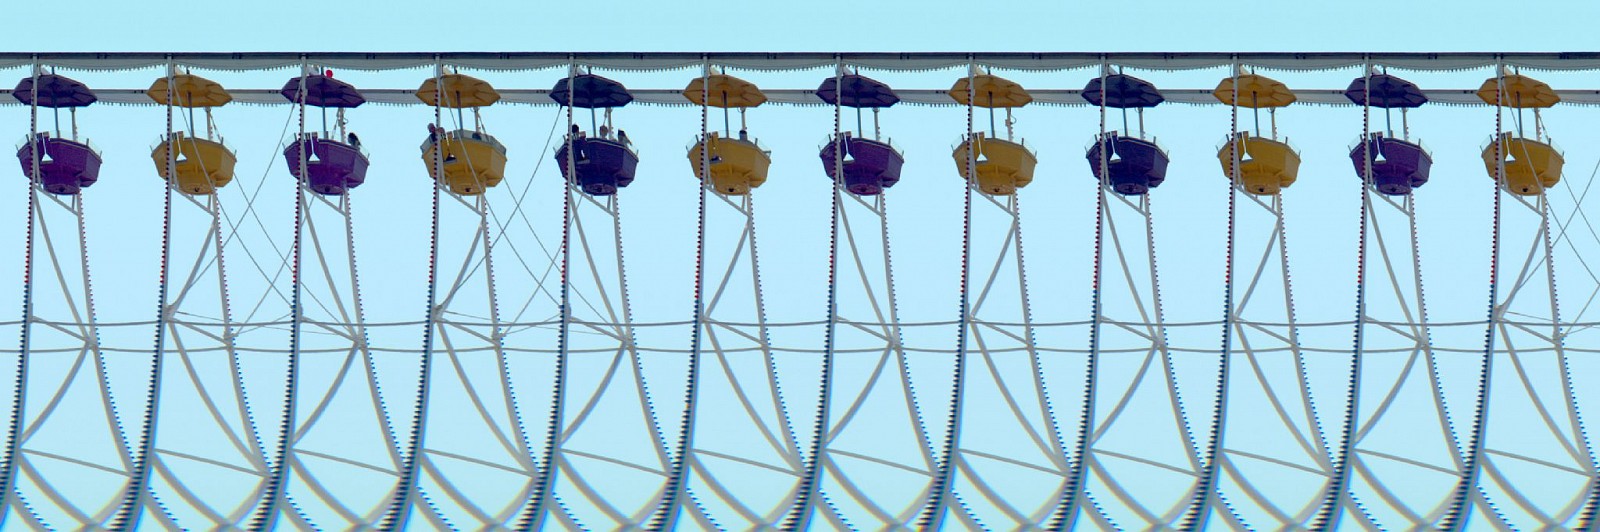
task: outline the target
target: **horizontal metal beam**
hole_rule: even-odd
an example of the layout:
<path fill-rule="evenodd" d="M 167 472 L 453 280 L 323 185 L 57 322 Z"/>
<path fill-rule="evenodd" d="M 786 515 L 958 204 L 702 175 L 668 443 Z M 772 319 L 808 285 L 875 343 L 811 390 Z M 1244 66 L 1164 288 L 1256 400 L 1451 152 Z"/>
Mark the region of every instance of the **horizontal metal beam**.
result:
<path fill-rule="evenodd" d="M 629 89 L 636 103 L 647 105 L 682 106 L 693 105 L 683 95 L 681 89 Z M 950 107 L 958 105 L 944 89 L 895 89 L 904 104 Z M 416 95 L 416 90 L 387 88 L 374 89 L 362 88 L 361 93 L 369 102 L 388 105 L 425 105 Z M 1028 89 L 1035 103 L 1046 105 L 1087 106 L 1080 89 Z M 94 89 L 100 102 L 117 105 L 158 105 L 146 93 L 146 89 Z M 810 89 L 764 89 L 769 103 L 780 105 L 827 105 Z M 277 89 L 228 89 L 235 102 L 253 105 L 288 105 L 292 102 L 281 95 Z M 555 105 L 548 89 L 513 89 L 497 89 L 502 96 L 501 103 L 520 105 Z M 1472 89 L 1423 90 L 1431 101 L 1448 105 L 1471 106 L 1487 106 Z M 1305 89 L 1294 91 L 1300 103 L 1318 105 L 1353 106 L 1341 89 Z M 1212 95 L 1212 89 L 1162 89 L 1162 94 L 1168 102 L 1195 105 L 1223 105 Z M 1556 90 L 1563 104 L 1600 105 L 1600 90 Z M 12 90 L 0 90 L 0 105 L 23 105 L 11 96 Z"/>

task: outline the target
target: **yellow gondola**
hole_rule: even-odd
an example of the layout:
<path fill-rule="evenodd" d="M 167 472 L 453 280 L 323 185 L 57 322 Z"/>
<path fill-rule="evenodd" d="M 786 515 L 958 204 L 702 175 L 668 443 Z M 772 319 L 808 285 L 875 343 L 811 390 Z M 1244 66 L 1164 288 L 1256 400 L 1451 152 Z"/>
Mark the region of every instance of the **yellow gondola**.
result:
<path fill-rule="evenodd" d="M 223 144 L 220 137 L 213 138 L 214 126 L 210 109 L 229 103 L 233 98 L 220 84 L 199 76 L 177 73 L 156 80 L 146 93 L 156 103 L 190 109 L 190 131 L 187 135 L 180 131 L 170 132 L 153 146 L 151 156 L 158 173 L 182 193 L 193 195 L 208 195 L 232 181 L 237 160 L 236 155 Z M 206 138 L 196 138 L 192 109 L 204 108 L 206 124 Z M 177 150 L 169 160 L 169 154 L 175 145 Z"/>
<path fill-rule="evenodd" d="M 1301 161 L 1299 154 L 1285 142 L 1253 136 L 1248 132 L 1239 132 L 1222 146 L 1218 154 L 1224 173 L 1232 174 L 1232 165 L 1238 165 L 1236 183 L 1249 193 L 1257 195 L 1275 195 L 1295 182 Z M 1243 147 L 1244 158 L 1236 158 L 1236 147 Z"/>
<path fill-rule="evenodd" d="M 474 113 L 474 128 L 449 131 L 429 125 L 429 136 L 421 148 L 421 158 L 431 177 L 455 194 L 468 196 L 481 194 L 489 188 L 497 185 L 503 180 L 507 159 L 507 148 L 484 130 L 478 108 L 492 105 L 500 99 L 500 95 L 488 82 L 456 72 L 426 79 L 417 91 L 417 97 L 426 104 L 453 109 L 472 108 Z M 458 110 L 458 122 L 463 121 Z"/>
<path fill-rule="evenodd" d="M 1222 80 L 1212 93 L 1221 103 L 1256 110 L 1256 135 L 1245 131 L 1234 131 L 1218 149 L 1218 157 L 1222 171 L 1246 192 L 1255 195 L 1276 195 L 1296 181 L 1301 160 L 1300 156 L 1285 140 L 1276 139 L 1275 108 L 1288 106 L 1296 101 L 1296 97 L 1288 87 L 1273 79 L 1253 73 L 1240 73 Z M 1272 116 L 1272 136 L 1260 137 L 1259 110 L 1266 108 Z"/>
<path fill-rule="evenodd" d="M 1533 140 L 1522 136 L 1518 133 L 1500 132 L 1483 149 L 1482 156 L 1488 176 L 1500 181 L 1500 187 L 1513 194 L 1524 196 L 1537 196 L 1560 182 L 1565 157 L 1545 138 L 1540 138 L 1537 132 Z M 1518 74 L 1505 73 L 1500 76 L 1486 80 L 1476 94 L 1486 103 L 1519 110 L 1527 108 L 1533 109 L 1537 121 L 1539 109 L 1551 107 L 1560 101 L 1560 97 L 1546 83 Z"/>
<path fill-rule="evenodd" d="M 954 148 L 952 156 L 959 174 L 972 182 L 980 192 L 990 195 L 1010 195 L 1032 182 L 1038 161 L 1035 153 L 1022 144 L 1011 140 L 1011 109 L 1025 106 L 1033 100 L 1030 94 L 1015 82 L 990 74 L 975 74 L 960 78 L 947 93 L 957 103 L 990 109 L 991 130 L 993 130 L 993 109 L 1006 109 L 1007 139 L 992 138 L 995 133 L 974 132 Z M 969 170 L 969 161 L 974 167 Z"/>
<path fill-rule="evenodd" d="M 771 162 L 770 152 L 763 149 L 749 136 L 744 117 L 744 109 L 758 106 L 767 101 L 765 94 L 753 83 L 725 74 L 712 74 L 693 79 L 683 91 L 683 95 L 695 104 L 725 109 L 725 128 L 732 128 L 727 124 L 726 109 L 735 108 L 740 110 L 741 126 L 738 139 L 724 137 L 715 132 L 709 132 L 688 150 L 687 158 L 696 176 L 704 182 L 708 181 L 718 193 L 734 196 L 746 194 L 766 181 Z M 704 152 L 709 146 L 709 156 Z"/>
<path fill-rule="evenodd" d="M 507 160 L 506 149 L 498 140 L 487 134 L 476 131 L 462 129 L 443 133 L 441 143 L 436 132 L 423 146 L 422 158 L 432 178 L 439 180 L 438 170 L 441 165 L 444 173 L 443 183 L 447 189 L 459 195 L 480 195 L 488 188 L 496 186 L 503 180 Z M 441 144 L 445 147 L 442 155 L 436 153 Z M 442 163 L 436 158 L 442 156 Z"/>
<path fill-rule="evenodd" d="M 695 167 L 697 176 L 702 159 L 702 147 L 709 145 L 710 151 L 710 162 L 709 167 L 711 184 L 717 192 L 728 195 L 744 195 L 754 188 L 761 186 L 766 180 L 771 161 L 770 154 L 752 142 L 738 139 L 723 139 L 717 132 L 709 132 L 705 141 L 696 143 L 688 153 L 689 162 Z"/>
<path fill-rule="evenodd" d="M 974 143 L 979 147 L 973 156 L 976 166 L 973 173 L 976 177 L 977 187 L 981 192 L 992 195 L 1010 195 L 1015 193 L 1017 189 L 1027 186 L 1032 181 L 1037 161 L 1035 154 L 1020 144 L 1000 139 L 988 139 L 983 132 L 974 132 L 973 142 L 964 142 L 957 146 L 952 154 L 958 169 L 965 173 L 968 157 L 969 146 Z"/>
<path fill-rule="evenodd" d="M 1496 137 L 1498 142 L 1491 141 L 1481 154 L 1487 173 L 1492 178 L 1498 174 L 1502 159 L 1504 163 L 1504 180 L 1501 186 L 1511 193 L 1524 196 L 1539 196 L 1544 190 L 1554 187 L 1559 183 L 1564 163 L 1564 156 L 1551 144 L 1515 136 L 1508 131 Z"/>

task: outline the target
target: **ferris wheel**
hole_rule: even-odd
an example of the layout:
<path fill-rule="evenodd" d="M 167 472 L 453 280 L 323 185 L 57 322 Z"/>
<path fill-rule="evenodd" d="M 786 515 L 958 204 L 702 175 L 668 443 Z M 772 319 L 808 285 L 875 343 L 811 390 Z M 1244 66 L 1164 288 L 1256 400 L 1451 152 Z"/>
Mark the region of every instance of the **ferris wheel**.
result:
<path fill-rule="evenodd" d="M 1257 67 L 1233 54 L 1203 65 L 1229 69 L 1213 89 L 1157 88 L 1163 58 L 1081 57 L 1063 68 L 1027 72 L 1032 57 L 667 56 L 552 55 L 533 67 L 497 68 L 497 58 L 431 56 L 408 66 L 432 70 L 414 89 L 358 88 L 313 54 L 281 64 L 299 72 L 272 89 L 227 88 L 166 56 L 148 89 L 95 91 L 37 61 L 11 94 L 27 108 L 31 128 L 17 152 L 27 187 L 20 334 L 0 466 L 5 515 L 24 527 L 577 529 L 1176 528 L 1585 528 L 1600 514 L 1600 469 L 1581 414 L 1593 393 L 1574 334 L 1592 326 L 1564 318 L 1556 260 L 1571 254 L 1581 208 L 1556 209 L 1566 161 L 1543 116 L 1567 96 L 1496 57 L 1494 75 L 1473 91 L 1426 91 L 1367 54 L 1349 59 L 1362 73 L 1339 91 L 1295 89 L 1265 74 L 1295 58 Z M 156 311 L 141 321 L 104 324 L 95 304 L 115 296 L 91 277 L 87 197 L 100 177 L 103 153 L 78 132 L 77 110 L 105 101 L 160 106 L 166 127 L 148 153 L 162 190 Z M 1482 320 L 1441 322 L 1422 253 L 1432 234 L 1418 218 L 1436 157 L 1411 130 L 1411 112 L 1432 100 L 1494 108 L 1494 131 L 1480 153 L 1494 195 L 1484 286 L 1488 304 Z M 425 302 L 409 312 L 365 306 L 357 205 L 375 158 L 358 135 L 381 115 L 366 102 L 401 105 L 428 133 L 402 175 L 429 180 Z M 1295 103 L 1335 104 L 1355 139 L 1338 163 L 1357 208 L 1326 231 L 1353 234 L 1351 300 L 1316 301 L 1350 318 L 1316 323 L 1302 317 L 1309 296 L 1288 250 L 1320 245 L 1289 236 L 1310 169 L 1277 122 L 1306 116 Z M 625 227 L 648 201 L 635 179 L 692 187 L 693 270 L 656 292 L 681 293 L 681 320 L 646 322 L 638 318 L 639 245 Z M 1175 179 L 1210 179 L 1222 199 L 1221 312 L 1174 311 L 1165 197 Z M 827 274 L 811 321 L 774 321 L 774 278 L 797 266 L 768 259 L 788 221 L 757 208 L 787 201 L 767 183 L 793 164 L 827 192 L 828 241 L 809 265 Z M 959 284 L 914 289 L 949 296 L 944 321 L 911 322 L 901 300 L 920 266 L 897 263 L 908 187 L 959 189 Z M 1084 308 L 1066 321 L 1038 317 L 1037 302 L 1078 300 L 1039 288 L 1054 270 L 1024 260 L 1058 242 L 1032 236 L 1053 231 L 1021 208 L 1057 209 L 1034 182 L 1061 179 L 1093 211 L 1092 248 L 1049 255 L 1084 264 Z M 1168 174 L 1177 152 L 1160 143 L 1172 100 L 1226 110 L 1229 127 L 1204 176 Z M 692 106 L 700 125 L 673 176 L 642 171 L 637 104 Z M 260 183 L 241 175 L 238 149 L 222 136 L 234 102 L 282 106 L 289 124 Z M 901 101 L 937 107 L 922 115 L 965 124 L 939 177 L 913 176 L 916 158 L 886 136 L 914 116 Z M 1058 112 L 1037 104 L 1071 105 L 1098 123 L 1080 164 L 1060 164 L 1040 125 L 1017 128 L 1017 118 Z M 783 130 L 772 104 L 832 110 L 832 127 L 813 160 L 757 139 Z M 486 122 L 515 123 L 508 105 L 554 105 L 556 114 L 543 150 L 500 140 Z M 630 89 L 631 62 L 697 71 L 679 89 Z M 820 74 L 816 89 L 774 89 L 759 75 L 795 64 Z M 286 192 L 294 224 L 261 220 L 261 186 Z M 1435 340 L 1442 329 L 1483 331 L 1483 344 L 1463 351 Z M 949 89 L 897 89 L 886 83 L 955 73 Z M 103 341 L 103 330 L 151 332 L 148 347 Z M 413 346 L 373 341 L 378 330 L 415 332 Z M 507 86 L 540 69 L 561 71 L 533 88 Z M 1205 346 L 1173 339 L 1204 330 Z M 532 175 L 508 163 L 528 152 Z M 1071 89 L 1039 87 L 1071 75 Z M 902 74 L 932 64 L 939 74 Z"/>

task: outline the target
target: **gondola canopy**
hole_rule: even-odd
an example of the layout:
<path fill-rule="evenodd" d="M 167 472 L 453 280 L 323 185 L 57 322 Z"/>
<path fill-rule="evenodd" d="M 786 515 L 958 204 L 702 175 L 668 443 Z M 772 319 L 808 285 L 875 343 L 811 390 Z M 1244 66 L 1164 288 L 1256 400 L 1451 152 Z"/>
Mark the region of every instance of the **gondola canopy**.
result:
<path fill-rule="evenodd" d="M 562 78 L 553 86 L 549 95 L 559 105 L 590 109 L 623 107 L 634 100 L 633 95 L 620 83 L 604 77 L 592 74 L 580 74 L 567 78 Z"/>
<path fill-rule="evenodd" d="M 1536 79 L 1518 74 L 1509 74 L 1485 80 L 1476 93 L 1479 98 L 1487 104 L 1515 108 L 1549 108 L 1560 102 L 1561 98 L 1549 85 Z"/>
<path fill-rule="evenodd" d="M 145 93 L 158 104 L 189 108 L 201 108 L 220 107 L 232 101 L 232 96 L 217 82 L 193 74 L 175 74 L 168 77 L 159 77 Z"/>
<path fill-rule="evenodd" d="M 960 105 L 971 105 L 987 108 L 1015 108 L 1022 107 L 1033 101 L 1032 95 L 1020 85 L 1010 80 L 989 74 L 979 74 L 970 78 L 964 77 L 957 80 L 948 93 Z M 974 96 L 977 101 L 971 101 Z"/>
<path fill-rule="evenodd" d="M 1081 96 L 1092 105 L 1123 109 L 1132 108 L 1152 108 L 1162 103 L 1166 100 L 1152 83 L 1135 77 L 1123 74 L 1111 74 L 1106 76 L 1092 78 L 1082 91 Z"/>
<path fill-rule="evenodd" d="M 695 104 L 721 108 L 751 108 L 759 106 L 767 101 L 767 97 L 755 84 L 736 77 L 724 74 L 712 74 L 707 76 L 694 78 L 682 92 L 687 99 Z M 709 102 L 705 97 L 709 93 Z"/>
<path fill-rule="evenodd" d="M 37 76 L 37 83 L 34 76 L 24 77 L 13 90 L 12 96 L 25 105 L 36 105 L 49 108 L 71 108 L 84 107 L 95 103 L 99 98 L 84 84 L 68 77 L 54 74 L 42 74 Z"/>
<path fill-rule="evenodd" d="M 1276 80 L 1257 74 L 1241 74 L 1237 76 L 1224 78 L 1213 91 L 1214 97 L 1223 104 L 1249 108 L 1272 108 L 1285 107 L 1295 102 L 1298 98 L 1286 85 Z M 1239 101 L 1235 102 L 1235 91 Z"/>
<path fill-rule="evenodd" d="M 856 108 L 888 108 L 898 103 L 900 99 L 888 85 L 859 74 L 847 74 L 845 75 L 825 78 L 817 90 L 815 94 L 827 104 Z"/>
<path fill-rule="evenodd" d="M 290 101 L 296 103 L 301 103 L 302 79 L 304 86 L 304 104 L 324 108 L 356 108 L 367 101 L 354 86 L 343 81 L 334 79 L 330 70 L 322 74 L 310 74 L 289 79 L 280 90 L 280 94 Z"/>
<path fill-rule="evenodd" d="M 1429 101 L 1417 85 L 1401 78 L 1386 74 L 1370 74 L 1371 75 L 1356 78 L 1349 84 L 1344 94 L 1349 101 L 1356 105 L 1368 105 L 1375 107 L 1388 109 L 1397 108 L 1417 108 Z"/>
<path fill-rule="evenodd" d="M 485 107 L 500 101 L 501 95 L 486 81 L 462 74 L 448 74 L 426 79 L 415 93 L 419 99 L 428 105 L 455 109 Z M 441 101 L 439 95 L 441 86 L 446 97 Z"/>

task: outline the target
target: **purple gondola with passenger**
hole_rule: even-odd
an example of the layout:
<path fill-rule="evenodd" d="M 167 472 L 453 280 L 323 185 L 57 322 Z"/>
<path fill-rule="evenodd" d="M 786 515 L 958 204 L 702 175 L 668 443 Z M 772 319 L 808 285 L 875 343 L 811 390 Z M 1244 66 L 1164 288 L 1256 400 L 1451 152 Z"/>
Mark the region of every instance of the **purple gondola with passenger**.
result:
<path fill-rule="evenodd" d="M 95 103 L 98 99 L 91 90 L 82 83 L 60 75 L 39 73 L 22 79 L 11 94 L 24 104 L 53 109 L 55 120 L 55 131 L 33 131 L 19 144 L 17 155 L 24 175 L 37 182 L 47 192 L 62 195 L 74 195 L 97 181 L 102 161 L 101 154 L 85 139 L 78 139 L 75 109 Z M 61 108 L 67 108 L 71 116 L 70 134 L 63 137 L 58 113 Z M 37 159 L 37 175 L 34 167 Z"/>
<path fill-rule="evenodd" d="M 879 135 L 878 110 L 892 106 L 900 101 L 891 88 L 885 84 L 858 74 L 844 74 L 826 78 L 815 93 L 827 103 L 856 109 L 857 132 L 841 131 L 837 137 L 830 138 L 818 153 L 824 169 L 831 180 L 842 175 L 845 189 L 851 193 L 863 196 L 878 195 L 899 181 L 904 163 L 904 156 L 888 142 L 882 141 Z M 874 134 L 872 139 L 864 138 L 862 116 L 863 109 L 872 109 L 874 118 Z M 842 170 L 835 166 L 842 161 Z"/>
<path fill-rule="evenodd" d="M 332 70 L 321 73 L 310 73 L 288 80 L 279 92 L 292 102 L 317 107 L 322 110 L 322 131 L 298 133 L 296 141 L 287 146 L 283 153 L 290 172 L 304 182 L 310 190 L 324 195 L 339 196 L 364 183 L 370 162 L 355 134 L 347 131 L 344 110 L 360 106 L 366 101 L 356 88 L 348 83 L 334 79 Z M 336 109 L 334 127 L 330 129 L 326 114 L 329 108 Z M 302 159 L 308 170 L 302 172 Z"/>
<path fill-rule="evenodd" d="M 1414 83 L 1387 74 L 1371 73 L 1352 81 L 1344 94 L 1354 104 L 1382 108 L 1385 116 L 1385 131 L 1370 133 L 1367 138 L 1355 141 L 1349 154 L 1358 178 L 1366 179 L 1366 164 L 1370 162 L 1372 184 L 1380 193 L 1393 196 L 1407 195 L 1428 181 L 1432 161 L 1431 156 L 1421 144 L 1410 139 L 1405 111 L 1422 105 L 1429 100 Z M 1402 138 L 1394 138 L 1389 110 L 1399 108 L 1402 115 Z"/>
<path fill-rule="evenodd" d="M 1117 193 L 1125 195 L 1141 195 L 1165 182 L 1170 157 L 1151 139 L 1144 138 L 1143 110 L 1156 106 L 1165 101 L 1154 85 L 1144 80 L 1129 75 L 1108 73 L 1090 81 L 1081 92 L 1082 97 L 1093 105 L 1121 109 L 1123 125 L 1122 132 L 1108 130 L 1087 149 L 1086 157 L 1095 178 L 1103 176 Z M 1128 111 L 1131 107 L 1138 113 L 1138 136 L 1128 136 Z M 1103 173 L 1102 160 L 1106 166 Z"/>
<path fill-rule="evenodd" d="M 592 130 L 587 132 L 575 123 L 560 147 L 556 149 L 555 157 L 563 176 L 586 193 L 595 196 L 608 196 L 629 185 L 635 178 L 639 160 L 625 132 L 612 124 L 612 109 L 626 105 L 634 99 L 623 84 L 588 72 L 560 79 L 551 90 L 550 97 L 560 105 L 590 109 Z M 596 109 L 604 109 L 604 121 L 596 119 Z M 569 169 L 569 149 L 572 163 L 576 170 Z"/>

